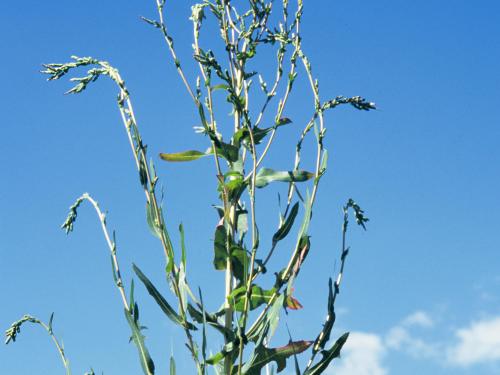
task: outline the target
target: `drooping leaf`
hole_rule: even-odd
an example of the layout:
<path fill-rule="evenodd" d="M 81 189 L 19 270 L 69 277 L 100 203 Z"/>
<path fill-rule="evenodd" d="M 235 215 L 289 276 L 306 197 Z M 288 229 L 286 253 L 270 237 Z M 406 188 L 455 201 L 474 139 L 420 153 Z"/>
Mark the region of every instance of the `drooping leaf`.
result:
<path fill-rule="evenodd" d="M 246 250 L 238 246 L 233 246 L 231 250 L 231 262 L 233 270 L 234 276 L 239 280 L 244 283 L 246 282 L 247 278 L 249 263 L 250 261 Z"/>
<path fill-rule="evenodd" d="M 322 351 L 322 359 L 315 365 L 309 369 L 304 372 L 304 375 L 317 375 L 321 374 L 325 371 L 332 360 L 340 356 L 340 352 L 343 346 L 347 340 L 349 333 L 347 332 L 340 337 L 334 344 L 330 349 Z"/>
<path fill-rule="evenodd" d="M 280 372 L 286 367 L 286 359 L 295 354 L 299 354 L 308 349 L 313 342 L 303 340 L 292 342 L 285 346 L 277 348 L 267 348 L 263 345 L 256 348 L 248 362 L 244 365 L 242 370 L 245 375 L 260 375 L 262 368 L 271 362 L 276 362 L 277 366 L 277 371 Z"/>
<path fill-rule="evenodd" d="M 329 281 L 329 285 L 328 304 L 327 309 L 328 313 L 322 330 L 317 337 L 314 343 L 313 350 L 313 354 L 323 349 L 326 343 L 330 338 L 330 334 L 334 325 L 335 319 L 336 318 L 334 308 L 334 297 L 332 284 L 332 280 L 330 277 Z"/>
<path fill-rule="evenodd" d="M 196 330 L 196 327 L 192 324 L 188 322 L 183 320 L 179 315 L 171 306 L 151 282 L 137 266 L 133 263 L 133 269 L 134 271 L 145 286 L 149 293 L 157 303 L 161 309 L 166 315 L 170 319 L 175 323 L 179 325 L 192 330 Z"/>
<path fill-rule="evenodd" d="M 226 246 L 227 236 L 225 227 L 222 225 L 218 225 L 215 232 L 214 239 L 214 259 L 213 261 L 215 269 L 220 270 L 225 270 L 227 266 L 227 251 Z"/>
<path fill-rule="evenodd" d="M 256 178 L 256 188 L 262 188 L 266 186 L 270 183 L 275 181 L 286 182 L 301 182 L 306 181 L 314 177 L 314 173 L 309 172 L 301 170 L 293 171 L 276 171 L 272 169 L 267 168 L 263 168 L 258 171 Z"/>
<path fill-rule="evenodd" d="M 289 215 L 279 228 L 275 234 L 273 236 L 272 240 L 273 248 L 276 244 L 276 243 L 286 237 L 291 229 L 298 213 L 299 208 L 299 204 L 297 201 L 292 208 Z"/>
<path fill-rule="evenodd" d="M 187 151 L 175 153 L 160 153 L 159 157 L 163 160 L 171 162 L 185 162 L 197 160 L 208 155 L 207 153 L 202 152 L 195 150 L 189 150 Z"/>

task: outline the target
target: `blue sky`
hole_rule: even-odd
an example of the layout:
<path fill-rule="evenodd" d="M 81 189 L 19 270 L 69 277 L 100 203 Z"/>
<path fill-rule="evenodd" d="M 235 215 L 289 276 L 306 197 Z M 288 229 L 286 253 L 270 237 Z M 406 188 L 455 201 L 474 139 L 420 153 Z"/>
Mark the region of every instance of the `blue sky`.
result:
<path fill-rule="evenodd" d="M 359 202 L 370 219 L 367 233 L 352 228 L 349 239 L 352 250 L 337 307 L 339 314 L 334 333 L 353 332 L 340 361 L 328 374 L 500 374 L 500 247 L 497 213 L 500 209 L 499 144 L 500 60 L 500 6 L 497 1 L 345 2 L 319 0 L 305 6 L 302 41 L 321 85 L 322 98 L 361 95 L 378 104 L 379 110 L 365 114 L 346 107 L 327 114 L 327 145 L 330 155 L 329 170 L 322 182 L 311 231 L 314 250 L 297 281 L 295 294 L 305 308 L 283 317 L 296 339 L 311 339 L 320 328 L 326 311 L 326 282 L 337 270 L 342 205 L 350 196 Z M 3 2 L 0 7 L 3 151 L 0 156 L 4 178 L 0 192 L 0 293 L 3 297 L 0 324 L 4 329 L 26 312 L 46 320 L 55 311 L 55 333 L 62 337 L 75 374 L 82 374 L 91 366 L 107 374 L 140 374 L 134 346 L 128 344 L 128 331 L 110 272 L 109 257 L 94 212 L 88 207 L 82 208 L 74 233 L 67 237 L 59 228 L 71 203 L 85 190 L 92 194 L 109 213 L 109 226 L 117 232 L 119 256 L 128 282 L 133 260 L 165 291 L 162 251 L 145 224 L 144 204 L 126 137 L 115 104 L 116 89 L 103 79 L 79 97 L 62 95 L 69 87 L 67 83 L 47 83 L 39 72 L 42 63 L 66 61 L 72 54 L 103 58 L 119 68 L 130 89 L 142 134 L 151 155 L 207 146 L 206 139 L 192 132 L 197 118 L 158 33 L 139 20 L 140 15 L 155 17 L 154 1 L 116 2 L 107 1 L 55 2 Z M 181 220 L 187 231 L 189 282 L 202 287 L 207 299 L 220 298 L 209 307 L 215 311 L 222 299 L 223 275 L 211 272 L 213 230 L 217 220 L 210 204 L 217 202 L 213 164 L 209 159 L 180 166 L 155 161 L 164 187 L 167 221 L 173 233 Z M 38 328 L 25 328 L 16 344 L 0 348 L 0 374 L 63 374 L 54 347 Z M 136 286 L 144 324 L 149 326 L 148 342 L 159 371 L 165 373 L 170 352 L 177 356 L 181 373 L 194 373 L 186 359 L 181 334 L 164 319 L 143 288 Z M 270 166 L 279 170 L 291 167 L 289 142 L 294 142 L 310 109 L 304 81 L 300 81 L 286 116 L 294 119 L 270 159 Z M 176 1 L 169 5 L 167 17 L 188 76 L 193 82 L 195 69 L 191 62 L 191 28 L 188 2 Z M 262 220 L 272 233 L 278 213 L 277 187 L 262 195 Z M 274 264 L 285 262 L 285 248 Z M 285 335 L 279 334 L 275 343 L 286 342 Z"/>

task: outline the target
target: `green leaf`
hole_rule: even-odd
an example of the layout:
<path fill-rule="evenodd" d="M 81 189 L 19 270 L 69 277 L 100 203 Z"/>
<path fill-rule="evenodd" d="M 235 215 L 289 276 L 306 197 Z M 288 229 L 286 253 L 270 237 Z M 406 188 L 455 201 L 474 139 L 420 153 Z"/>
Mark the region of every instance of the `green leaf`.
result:
<path fill-rule="evenodd" d="M 49 328 L 48 330 L 49 334 L 53 334 L 53 324 L 54 312 L 52 312 L 48 323 L 48 328 Z"/>
<path fill-rule="evenodd" d="M 329 350 L 322 351 L 323 358 L 315 365 L 311 368 L 304 372 L 304 375 L 320 375 L 325 371 L 332 360 L 340 356 L 340 352 L 343 346 L 347 340 L 349 333 L 347 332 L 341 336 Z"/>
<path fill-rule="evenodd" d="M 157 21 L 149 19 L 145 17 L 141 16 L 141 19 L 152 26 L 154 26 L 156 28 L 161 28 L 161 24 Z"/>
<path fill-rule="evenodd" d="M 212 356 L 206 360 L 206 364 L 207 363 L 211 365 L 215 365 L 222 361 L 226 355 L 234 351 L 234 350 L 239 347 L 233 343 L 235 342 L 230 342 L 226 344 L 225 344 L 221 351 Z"/>
<path fill-rule="evenodd" d="M 305 202 L 304 201 L 305 211 L 303 216 L 303 220 L 298 235 L 298 239 L 299 243 L 302 239 L 302 238 L 307 236 L 312 212 L 312 203 L 310 194 L 307 191 L 307 196 Z"/>
<path fill-rule="evenodd" d="M 131 329 L 132 333 L 132 339 L 138 350 L 141 364 L 143 370 L 146 375 L 154 375 L 155 368 L 154 363 L 149 354 L 144 342 L 144 337 L 141 332 L 139 323 L 137 319 L 131 315 L 131 314 L 128 310 L 124 309 L 126 319 Z"/>
<path fill-rule="evenodd" d="M 301 170 L 293 171 L 276 171 L 272 169 L 267 168 L 263 168 L 259 170 L 256 176 L 256 188 L 262 188 L 266 186 L 270 183 L 275 181 L 288 182 L 301 182 L 306 181 L 314 177 L 314 173 L 309 172 Z"/>
<path fill-rule="evenodd" d="M 292 120 L 288 118 L 284 117 L 280 118 L 276 123 L 277 127 L 278 126 L 286 125 L 292 123 Z"/>
<path fill-rule="evenodd" d="M 148 291 L 149 294 L 151 295 L 162 310 L 167 316 L 170 319 L 175 323 L 179 325 L 192 330 L 196 330 L 196 327 L 192 324 L 182 319 L 161 294 L 152 283 L 134 263 L 132 268 L 139 278 L 143 283 Z"/>
<path fill-rule="evenodd" d="M 185 235 L 184 230 L 182 222 L 179 226 L 180 237 L 181 243 L 181 263 L 184 267 L 185 270 L 186 268 L 186 254 L 185 239 Z"/>
<path fill-rule="evenodd" d="M 245 210 L 238 210 L 237 213 L 237 230 L 240 236 L 240 241 L 241 241 L 243 237 L 248 231 L 248 212 Z"/>
<path fill-rule="evenodd" d="M 200 302 L 202 309 L 202 350 L 203 366 L 205 366 L 206 360 L 206 348 L 207 344 L 206 331 L 206 325 L 207 325 L 205 309 L 203 301 L 202 293 L 201 292 L 201 288 L 198 289 L 199 293 Z"/>
<path fill-rule="evenodd" d="M 313 354 L 323 349 L 326 343 L 330 338 L 330 334 L 334 325 L 335 319 L 336 318 L 334 310 L 334 296 L 332 284 L 332 280 L 330 277 L 329 282 L 328 306 L 327 309 L 328 313 L 322 330 L 317 337 L 314 343 L 313 350 Z"/>
<path fill-rule="evenodd" d="M 152 234 L 158 238 L 161 238 L 161 233 L 162 231 L 160 227 L 158 226 L 153 207 L 150 203 L 146 203 L 146 208 L 147 222 L 149 227 Z"/>
<path fill-rule="evenodd" d="M 328 159 L 328 151 L 325 149 L 324 148 L 324 152 L 322 157 L 320 169 L 320 173 L 323 174 L 326 172 Z"/>
<path fill-rule="evenodd" d="M 230 87 L 228 85 L 224 84 L 218 84 L 212 87 L 212 91 L 221 90 L 228 90 Z"/>
<path fill-rule="evenodd" d="M 222 352 L 219 352 L 209 358 L 208 358 L 206 362 L 211 365 L 214 365 L 218 363 L 224 359 L 225 355 L 225 353 L 221 351 Z"/>
<path fill-rule="evenodd" d="M 218 322 L 216 315 L 210 314 L 205 311 L 205 317 L 203 317 L 203 313 L 197 309 L 190 303 L 188 303 L 187 310 L 192 319 L 198 323 L 202 324 L 205 319 L 206 324 L 211 326 L 227 337 L 231 337 L 235 335 L 231 330 L 226 328 Z"/>
<path fill-rule="evenodd" d="M 246 250 L 238 246 L 233 246 L 231 250 L 231 262 L 233 270 L 234 275 L 236 278 L 244 283 L 246 283 L 248 273 L 249 259 L 248 254 Z"/>
<path fill-rule="evenodd" d="M 290 342 L 288 345 L 277 348 L 267 348 L 263 346 L 256 347 L 252 356 L 249 360 L 243 367 L 243 373 L 246 375 L 261 375 L 261 369 L 269 363 L 273 361 L 277 363 L 277 371 L 280 372 L 286 367 L 286 359 L 293 355 L 299 354 L 308 349 L 313 342 L 302 340 L 300 341 Z"/>
<path fill-rule="evenodd" d="M 174 266 L 174 257 L 173 248 L 171 243 L 170 238 L 165 228 L 160 225 L 158 220 L 158 216 L 162 217 L 163 215 L 161 207 L 157 207 L 158 214 L 153 205 L 152 201 L 146 203 L 146 215 L 148 225 L 152 234 L 156 237 L 161 240 L 163 234 L 165 237 L 168 245 L 172 251 L 168 251 L 168 261 L 166 269 L 167 273 L 171 273 Z"/>
<path fill-rule="evenodd" d="M 239 157 L 239 148 L 229 144 L 219 141 L 214 143 L 215 144 L 218 155 L 230 162 L 234 162 L 238 161 Z"/>
<path fill-rule="evenodd" d="M 226 244 L 227 236 L 225 227 L 222 225 L 217 225 L 214 238 L 214 258 L 213 263 L 216 270 L 225 270 L 227 266 L 227 255 Z"/>
<path fill-rule="evenodd" d="M 290 213 L 286 219 L 282 224 L 278 230 L 273 236 L 272 241 L 272 246 L 274 247 L 278 241 L 279 241 L 286 237 L 291 229 L 298 213 L 299 208 L 299 204 L 297 201 L 292 208 L 290 212 Z"/>
<path fill-rule="evenodd" d="M 218 186 L 218 191 L 222 193 L 224 190 L 227 195 L 227 199 L 233 202 L 238 201 L 241 195 L 244 191 L 246 187 L 246 183 L 243 177 L 242 173 L 235 171 L 231 171 L 224 174 L 223 184 L 221 181 Z"/>
<path fill-rule="evenodd" d="M 135 299 L 134 295 L 135 289 L 134 281 L 132 278 L 131 283 L 130 291 L 129 302 L 129 308 L 132 309 L 135 305 Z"/>
<path fill-rule="evenodd" d="M 170 361 L 170 375 L 176 375 L 176 367 L 174 358 L 171 354 Z"/>
<path fill-rule="evenodd" d="M 246 128 L 241 128 L 234 134 L 233 139 L 234 143 L 238 146 L 243 143 L 247 146 L 251 144 L 250 131 Z M 265 128 L 263 129 L 255 126 L 252 130 L 253 139 L 255 144 L 256 145 L 260 144 L 267 134 L 271 132 L 274 128 Z"/>
<path fill-rule="evenodd" d="M 273 294 L 274 294 L 275 290 L 274 288 L 270 290 L 265 290 L 260 287 L 256 285 L 252 285 L 249 307 L 249 310 L 253 310 L 265 303 L 269 303 Z M 246 286 L 242 286 L 232 291 L 232 293 L 228 296 L 228 300 L 233 306 L 236 311 L 243 312 L 245 303 L 247 297 L 246 294 Z"/>
<path fill-rule="evenodd" d="M 195 150 L 189 150 L 187 151 L 175 153 L 160 153 L 159 155 L 161 159 L 166 161 L 173 162 L 182 162 L 193 161 L 209 155 L 206 153 Z"/>
<path fill-rule="evenodd" d="M 272 304 L 270 308 L 267 311 L 264 317 L 259 321 L 251 332 L 249 332 L 248 339 L 249 341 L 253 341 L 257 343 L 261 342 L 266 336 L 268 339 L 272 337 L 279 323 L 280 317 L 280 313 L 285 301 L 285 294 L 280 294 Z"/>

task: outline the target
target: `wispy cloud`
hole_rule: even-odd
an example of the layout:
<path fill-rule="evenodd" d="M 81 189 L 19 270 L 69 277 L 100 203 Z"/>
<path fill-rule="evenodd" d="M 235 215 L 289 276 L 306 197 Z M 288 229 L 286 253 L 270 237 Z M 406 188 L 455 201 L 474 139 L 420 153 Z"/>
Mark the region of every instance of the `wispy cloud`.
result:
<path fill-rule="evenodd" d="M 447 359 L 450 364 L 460 366 L 468 366 L 483 363 L 488 363 L 500 361 L 500 316 L 492 318 L 478 321 L 473 323 L 468 327 L 456 330 L 455 334 L 457 342 L 447 349 Z"/>
<path fill-rule="evenodd" d="M 405 318 L 398 324 L 390 329 L 385 336 L 385 344 L 389 349 L 403 351 L 411 356 L 415 358 L 429 358 L 438 357 L 440 350 L 440 345 L 434 343 L 430 343 L 423 339 L 417 337 L 411 329 L 418 328 L 430 328 L 434 326 L 434 321 L 429 314 L 423 311 L 417 311 Z"/>
<path fill-rule="evenodd" d="M 328 374 L 343 375 L 387 375 L 387 370 L 383 365 L 383 360 L 386 350 L 382 340 L 378 335 L 368 333 L 356 332 L 352 332 L 349 337 L 347 342 L 342 350 L 342 356 L 340 361 L 337 366 L 332 366 L 332 370 Z"/>
<path fill-rule="evenodd" d="M 419 310 L 408 316 L 403 320 L 402 325 L 405 326 L 411 327 L 412 326 L 416 326 L 425 328 L 429 328 L 433 326 L 434 325 L 434 321 L 428 313 L 423 311 Z"/>

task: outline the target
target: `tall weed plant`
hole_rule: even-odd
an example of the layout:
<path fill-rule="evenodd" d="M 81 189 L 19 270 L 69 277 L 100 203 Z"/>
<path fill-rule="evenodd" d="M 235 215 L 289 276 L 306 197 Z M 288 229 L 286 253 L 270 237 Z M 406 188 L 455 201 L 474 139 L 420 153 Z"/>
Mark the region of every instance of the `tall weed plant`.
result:
<path fill-rule="evenodd" d="M 346 243 L 349 214 L 353 212 L 355 222 L 364 228 L 367 220 L 362 209 L 350 198 L 343 208 L 339 273 L 325 290 L 326 318 L 316 337 L 290 341 L 286 346 L 272 347 L 269 342 L 280 323 L 280 316 L 284 310 L 299 310 L 302 306 L 293 295 L 293 286 L 307 257 L 314 256 L 309 230 L 321 180 L 327 169 L 327 161 L 325 112 L 345 104 L 364 111 L 375 109 L 375 105 L 358 96 L 323 100 L 309 60 L 302 47 L 301 24 L 304 7 L 303 1 L 250 0 L 246 2 L 223 0 L 206 0 L 192 6 L 193 59 L 199 70 L 197 78 L 187 77 L 165 20 L 165 0 L 156 0 L 157 17 L 142 19 L 161 35 L 181 80 L 199 118 L 199 127 L 194 128 L 206 141 L 206 149 L 159 154 L 160 160 L 171 163 L 189 163 L 201 158 L 213 158 L 216 179 L 212 182 L 221 201 L 215 206 L 218 216 L 213 237 L 213 269 L 225 273 L 224 298 L 218 311 L 208 311 L 203 300 L 203 290 L 190 286 L 187 276 L 187 259 L 183 226 L 179 227 L 180 243 L 175 245 L 167 228 L 154 158 L 149 158 L 132 102 L 132 96 L 118 70 L 108 62 L 91 57 L 72 56 L 70 62 L 43 65 L 49 81 L 61 79 L 82 67 L 86 75 L 69 78 L 74 85 L 67 93 L 76 94 L 83 92 L 100 77 L 111 79 L 118 90 L 117 104 L 145 197 L 147 224 L 161 245 L 166 263 L 165 271 L 172 294 L 166 296 L 136 264 L 132 266 L 133 272 L 169 320 L 184 332 L 188 349 L 196 374 L 253 375 L 274 367 L 280 372 L 289 365 L 296 374 L 315 375 L 323 373 L 339 355 L 349 333 L 331 340 L 331 332 L 335 322 L 335 304 L 340 288 L 349 249 Z M 137 348 L 138 358 L 144 374 L 155 375 L 155 365 L 147 347 L 133 285 L 127 288 L 123 281 L 114 232 L 108 229 L 105 214 L 92 196 L 85 193 L 72 205 L 62 228 L 68 233 L 73 230 L 79 207 L 86 202 L 94 208 L 111 256 L 113 280 L 122 303 L 124 317 L 130 327 L 131 339 Z M 271 184 L 283 184 L 285 193 L 279 221 L 269 244 L 262 241 L 256 210 L 268 210 L 264 205 L 259 206 L 259 193 Z M 310 119 L 304 124 L 295 124 L 285 114 L 298 75 L 303 76 L 310 87 Z M 289 170 L 279 170 L 268 164 L 268 158 L 283 127 L 295 127 L 298 136 L 293 155 L 284 155 L 292 161 Z M 53 314 L 47 323 L 26 314 L 6 331 L 6 343 L 16 341 L 22 325 L 30 323 L 39 325 L 46 330 L 58 350 L 67 375 L 72 374 L 64 349 L 53 331 Z M 260 50 L 264 45 L 275 49 L 274 78 L 269 81 L 251 67 L 258 65 Z M 268 270 L 269 262 L 282 240 L 289 236 L 294 238 L 292 247 L 279 250 L 288 253 L 288 260 L 280 269 Z M 313 141 L 314 162 L 308 167 L 301 160 L 304 142 L 309 136 Z M 206 46 L 200 41 L 206 22 L 213 22 L 219 32 L 205 37 L 210 43 Z M 231 121 L 216 119 L 216 105 L 230 111 Z M 224 345 L 218 347 L 209 341 L 209 329 L 219 335 Z M 262 284 L 262 276 L 266 273 L 275 275 L 273 285 Z M 170 357 L 170 374 L 176 374 L 175 359 Z M 261 64 L 272 65 L 266 58 Z"/>

